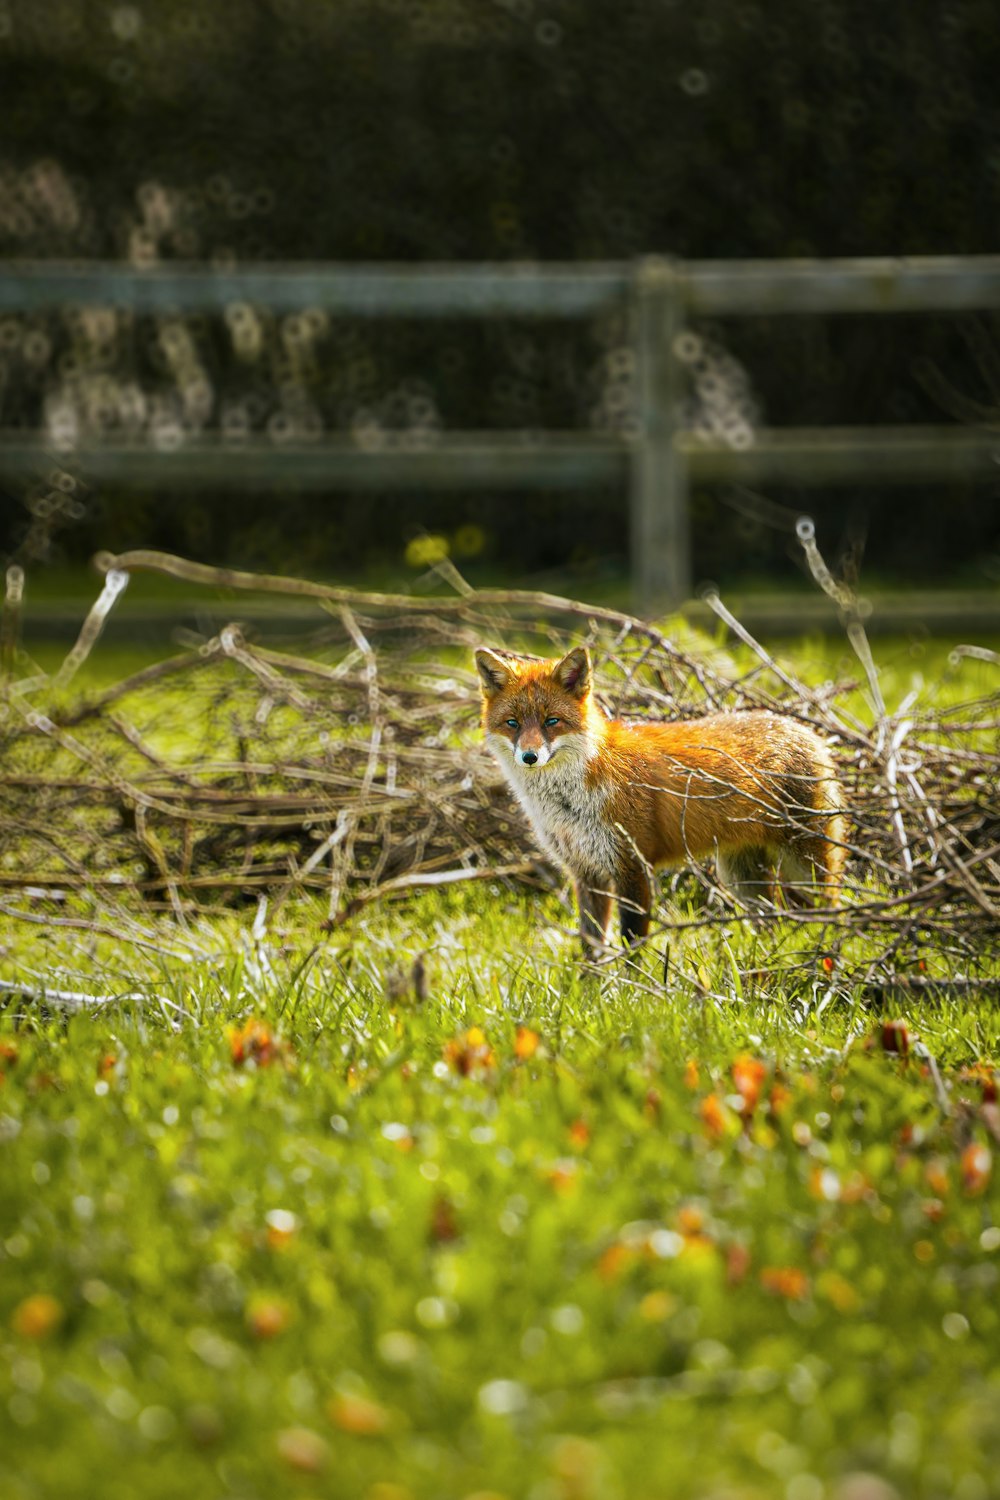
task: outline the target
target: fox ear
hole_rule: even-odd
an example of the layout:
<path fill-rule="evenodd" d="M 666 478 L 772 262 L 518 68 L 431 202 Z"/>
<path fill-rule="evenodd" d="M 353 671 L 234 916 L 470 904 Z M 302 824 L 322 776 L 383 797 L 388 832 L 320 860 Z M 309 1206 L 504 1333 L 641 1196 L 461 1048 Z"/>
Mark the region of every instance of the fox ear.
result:
<path fill-rule="evenodd" d="M 568 692 L 574 696 L 581 699 L 587 695 L 591 688 L 592 674 L 590 654 L 586 647 L 581 646 L 573 649 L 555 666 L 553 673 L 555 680 Z"/>
<path fill-rule="evenodd" d="M 516 674 L 510 662 L 492 649 L 483 647 L 476 650 L 475 659 L 481 682 L 482 692 L 486 698 L 490 698 L 502 691 L 510 684 Z"/>

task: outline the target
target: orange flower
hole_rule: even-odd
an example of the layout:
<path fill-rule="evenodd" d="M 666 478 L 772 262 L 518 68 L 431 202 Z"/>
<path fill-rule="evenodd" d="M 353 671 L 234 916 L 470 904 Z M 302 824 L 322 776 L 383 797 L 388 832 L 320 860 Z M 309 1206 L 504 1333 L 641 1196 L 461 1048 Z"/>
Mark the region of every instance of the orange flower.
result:
<path fill-rule="evenodd" d="M 230 1028 L 228 1034 L 233 1065 L 237 1067 L 252 1063 L 259 1068 L 267 1067 L 273 1063 L 286 1061 L 289 1050 L 287 1044 L 274 1035 L 267 1023 L 260 1019 L 251 1017 L 243 1025 Z"/>
<path fill-rule="evenodd" d="M 826 973 L 832 973 L 835 966 L 835 962 L 832 955 L 824 955 L 821 960 L 821 965 Z"/>
<path fill-rule="evenodd" d="M 683 1083 L 688 1089 L 693 1091 L 697 1089 L 699 1085 L 699 1069 L 697 1060 L 693 1058 L 689 1058 L 685 1065 L 683 1076 Z"/>
<path fill-rule="evenodd" d="M 777 1081 L 772 1086 L 769 1096 L 768 1104 L 770 1112 L 776 1116 L 781 1115 L 791 1103 L 793 1096 L 792 1092 L 783 1082 Z"/>
<path fill-rule="evenodd" d="M 390 1415 L 387 1409 L 375 1401 L 360 1395 L 339 1394 L 331 1398 L 326 1409 L 332 1423 L 343 1432 L 358 1436 L 369 1437 L 382 1435 L 390 1427 Z"/>
<path fill-rule="evenodd" d="M 282 1298 L 261 1296 L 254 1299 L 248 1307 L 246 1316 L 248 1327 L 255 1337 L 262 1340 L 269 1340 L 284 1332 L 288 1326 L 291 1318 L 291 1311 L 287 1302 Z"/>
<path fill-rule="evenodd" d="M 749 1056 L 742 1056 L 732 1064 L 732 1074 L 735 1086 L 743 1101 L 743 1113 L 751 1114 L 756 1106 L 767 1071 L 764 1062 Z"/>
<path fill-rule="evenodd" d="M 634 1260 L 634 1250 L 619 1241 L 615 1241 L 604 1250 L 598 1260 L 596 1270 L 602 1280 L 609 1282 L 617 1280 Z"/>
<path fill-rule="evenodd" d="M 443 1057 L 450 1067 L 464 1077 L 480 1077 L 496 1067 L 495 1055 L 490 1047 L 484 1032 L 478 1027 L 472 1027 L 458 1037 L 448 1042 L 443 1049 Z"/>
<path fill-rule="evenodd" d="M 799 1267 L 785 1266 L 781 1267 L 770 1266 L 762 1268 L 759 1281 L 766 1290 L 790 1300 L 803 1300 L 808 1293 L 808 1280 L 804 1272 Z"/>
<path fill-rule="evenodd" d="M 534 1056 L 538 1049 L 540 1042 L 540 1035 L 533 1030 L 523 1025 L 517 1028 L 514 1047 L 515 1057 L 520 1061 L 525 1061 Z"/>
<path fill-rule="evenodd" d="M 905 1056 L 909 1053 L 910 1040 L 907 1025 L 901 1020 L 884 1021 L 881 1028 L 881 1042 L 884 1051 L 896 1053 L 901 1056 Z"/>
<path fill-rule="evenodd" d="M 584 1119 L 578 1118 L 569 1126 L 569 1134 L 572 1144 L 579 1149 L 583 1149 L 588 1143 L 590 1139 L 590 1131 L 589 1127 Z"/>
<path fill-rule="evenodd" d="M 11 1319 L 11 1325 L 14 1333 L 21 1337 L 36 1340 L 44 1339 L 58 1328 L 64 1317 L 64 1308 L 57 1298 L 47 1293 L 34 1293 L 25 1298 L 15 1307 Z"/>
<path fill-rule="evenodd" d="M 989 1182 L 992 1168 L 992 1154 L 987 1146 L 972 1141 L 964 1150 L 961 1157 L 961 1169 L 963 1185 L 967 1194 L 975 1196 L 984 1192 Z"/>
<path fill-rule="evenodd" d="M 700 1112 L 702 1122 L 707 1132 L 712 1136 L 719 1138 L 725 1133 L 727 1124 L 726 1112 L 718 1097 L 714 1094 L 710 1094 L 701 1101 Z"/>
<path fill-rule="evenodd" d="M 940 1158 L 934 1158 L 926 1164 L 924 1175 L 927 1185 L 938 1198 L 943 1198 L 947 1196 L 950 1190 L 950 1181 L 946 1163 Z"/>
<path fill-rule="evenodd" d="M 700 1235 L 704 1229 L 704 1215 L 701 1209 L 695 1205 L 685 1204 L 679 1210 L 677 1216 L 677 1231 L 685 1237 L 690 1237 Z"/>

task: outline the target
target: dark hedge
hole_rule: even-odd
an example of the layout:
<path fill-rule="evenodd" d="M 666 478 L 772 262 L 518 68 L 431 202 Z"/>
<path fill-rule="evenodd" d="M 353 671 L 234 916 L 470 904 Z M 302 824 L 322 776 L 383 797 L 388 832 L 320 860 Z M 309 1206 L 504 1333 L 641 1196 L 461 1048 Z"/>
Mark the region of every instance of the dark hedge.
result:
<path fill-rule="evenodd" d="M 626 259 L 651 252 L 706 258 L 993 252 L 1000 190 L 1000 14 L 991 0 L 916 7 L 911 0 L 782 0 L 782 4 L 621 0 L 171 0 L 171 4 L 14 0 L 0 10 L 0 256 L 220 260 Z M 620 327 L 557 330 L 519 326 L 313 330 L 318 373 L 288 355 L 288 328 L 263 316 L 257 355 L 240 359 L 233 328 L 192 320 L 187 378 L 157 332 L 118 322 L 109 334 L 65 320 L 7 320 L 0 329 L 1 425 L 50 423 L 65 396 L 86 428 L 144 431 L 174 410 L 182 430 L 207 430 L 234 420 L 265 431 L 276 418 L 336 431 L 372 417 L 384 426 L 522 427 L 599 425 L 621 412 Z M 738 355 L 750 376 L 757 413 L 770 423 L 949 420 L 920 374 L 929 362 L 953 387 L 995 404 L 990 365 L 944 320 L 780 320 L 708 330 Z M 393 547 L 415 528 L 480 520 L 496 560 L 545 567 L 555 558 L 623 554 L 620 524 L 600 505 L 577 506 L 574 536 L 555 498 L 531 502 L 553 524 L 525 527 L 525 497 L 441 501 L 399 502 Z M 81 554 L 98 532 L 107 541 L 182 545 L 199 531 L 238 561 L 264 562 L 270 553 L 274 500 L 245 501 L 240 512 L 214 497 L 135 508 L 120 497 L 89 494 L 87 528 L 63 531 L 60 547 Z M 909 562 L 919 571 L 995 569 L 1000 533 L 995 495 L 922 495 L 906 499 Z M 282 497 L 283 566 L 295 564 L 293 535 L 321 531 L 328 565 L 378 554 L 387 537 L 370 504 L 338 498 L 336 526 L 310 500 Z M 736 525 L 696 530 L 696 566 L 705 571 L 776 566 L 781 543 L 753 548 Z M 871 516 L 871 561 L 882 572 L 897 567 L 900 497 L 848 496 Z M 844 496 L 779 497 L 814 510 L 832 541 L 847 528 Z M 11 495 L 2 528 L 6 548 L 24 547 L 27 496 Z M 93 392 L 99 376 L 115 382 L 111 400 Z M 209 388 L 186 400 L 184 378 Z M 959 506 L 962 526 L 939 522 Z M 996 342 L 986 324 L 977 351 Z"/>

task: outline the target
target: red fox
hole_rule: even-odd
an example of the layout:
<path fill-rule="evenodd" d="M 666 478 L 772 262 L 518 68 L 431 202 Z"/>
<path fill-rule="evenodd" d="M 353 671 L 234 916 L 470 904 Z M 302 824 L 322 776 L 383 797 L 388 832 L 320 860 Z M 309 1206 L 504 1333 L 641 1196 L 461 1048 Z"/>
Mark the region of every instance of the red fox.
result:
<path fill-rule="evenodd" d="M 728 712 L 676 723 L 629 723 L 607 719 L 593 698 L 591 658 L 586 647 L 576 647 L 560 660 L 541 660 L 483 647 L 474 653 L 483 693 L 482 723 L 488 745 L 524 809 L 543 848 L 570 872 L 575 881 L 585 953 L 608 942 L 613 894 L 618 898 L 622 938 L 627 945 L 641 940 L 649 931 L 653 869 L 715 855 L 719 876 L 745 903 L 763 899 L 803 905 L 803 883 L 815 883 L 830 905 L 837 904 L 844 865 L 846 822 L 831 752 L 811 728 L 768 711 Z"/>

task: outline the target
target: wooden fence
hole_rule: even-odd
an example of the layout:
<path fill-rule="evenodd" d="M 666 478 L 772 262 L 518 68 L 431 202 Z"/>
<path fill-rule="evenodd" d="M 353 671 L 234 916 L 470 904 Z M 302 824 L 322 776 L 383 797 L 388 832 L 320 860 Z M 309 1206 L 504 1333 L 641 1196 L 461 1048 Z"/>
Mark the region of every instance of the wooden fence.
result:
<path fill-rule="evenodd" d="M 632 572 L 637 606 L 647 612 L 689 598 L 692 583 L 688 499 L 691 481 L 782 482 L 806 486 L 980 480 L 996 476 L 1000 438 L 957 426 L 759 429 L 743 448 L 697 437 L 679 426 L 686 373 L 679 338 L 690 320 L 746 315 L 951 313 L 1000 308 L 1000 256 L 893 260 L 737 262 L 679 262 L 650 258 L 631 264 L 545 265 L 289 265 L 220 269 L 179 265 L 139 268 L 108 264 L 6 263 L 0 267 L 0 315 L 65 307 L 106 307 L 146 314 L 220 312 L 233 302 L 266 306 L 278 313 L 320 308 L 329 315 L 354 318 L 517 317 L 581 319 L 626 306 L 638 374 L 634 433 L 450 433 L 418 440 L 394 434 L 391 446 L 366 446 L 346 437 L 295 445 L 200 436 L 168 448 L 103 439 L 56 453 L 43 435 L 0 431 L 0 478 L 19 483 L 57 463 L 76 468 L 91 482 L 241 488 L 287 485 L 316 489 L 565 488 L 618 485 L 628 495 Z"/>

